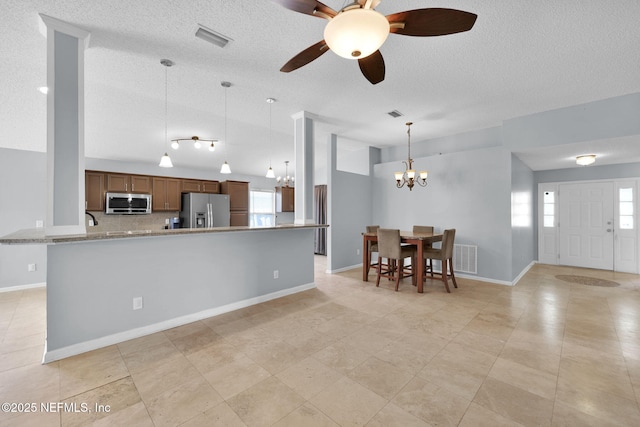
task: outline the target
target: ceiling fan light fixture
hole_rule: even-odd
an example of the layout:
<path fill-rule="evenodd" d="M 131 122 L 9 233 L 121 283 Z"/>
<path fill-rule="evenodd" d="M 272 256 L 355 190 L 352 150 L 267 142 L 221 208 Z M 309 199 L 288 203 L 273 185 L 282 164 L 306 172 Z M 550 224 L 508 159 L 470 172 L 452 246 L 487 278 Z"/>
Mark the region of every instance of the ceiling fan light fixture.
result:
<path fill-rule="evenodd" d="M 576 157 L 576 163 L 579 165 L 586 166 L 590 165 L 594 163 L 596 159 L 596 155 L 594 154 L 590 154 L 588 155 L 581 155 Z"/>
<path fill-rule="evenodd" d="M 349 59 L 359 59 L 364 58 L 376 52 L 385 41 L 389 35 L 390 27 L 389 22 L 385 16 L 374 10 L 357 8 L 343 11 L 331 19 L 327 24 L 324 31 L 324 40 L 331 50 L 340 56 Z"/>

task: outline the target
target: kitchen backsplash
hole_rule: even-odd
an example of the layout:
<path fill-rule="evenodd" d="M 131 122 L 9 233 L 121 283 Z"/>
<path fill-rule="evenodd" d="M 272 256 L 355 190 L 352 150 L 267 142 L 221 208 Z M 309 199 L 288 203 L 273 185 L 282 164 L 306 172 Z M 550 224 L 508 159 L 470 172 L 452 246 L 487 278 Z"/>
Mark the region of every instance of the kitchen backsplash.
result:
<path fill-rule="evenodd" d="M 166 220 L 179 216 L 179 212 L 168 212 L 154 213 L 142 215 L 108 215 L 103 212 L 92 212 L 91 213 L 96 219 L 99 225 L 93 226 L 89 226 L 89 221 L 92 218 L 88 215 L 85 215 L 85 223 L 87 232 L 121 231 L 146 230 L 159 230 L 164 229 Z"/>

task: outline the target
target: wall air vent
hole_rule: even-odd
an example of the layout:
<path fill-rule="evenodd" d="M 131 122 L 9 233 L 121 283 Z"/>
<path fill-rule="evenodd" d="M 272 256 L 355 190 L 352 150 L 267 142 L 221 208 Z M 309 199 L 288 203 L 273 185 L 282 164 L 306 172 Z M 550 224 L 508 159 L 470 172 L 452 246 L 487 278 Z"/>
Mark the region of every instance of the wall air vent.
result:
<path fill-rule="evenodd" d="M 386 113 L 389 115 L 394 118 L 396 118 L 402 116 L 403 116 L 403 114 L 397 110 L 393 110 L 393 111 Z"/>
<path fill-rule="evenodd" d="M 227 45 L 229 41 L 233 41 L 232 39 L 219 33 L 212 30 L 200 24 L 198 24 L 199 27 L 195 34 L 195 36 L 199 38 L 222 48 L 223 48 Z"/>

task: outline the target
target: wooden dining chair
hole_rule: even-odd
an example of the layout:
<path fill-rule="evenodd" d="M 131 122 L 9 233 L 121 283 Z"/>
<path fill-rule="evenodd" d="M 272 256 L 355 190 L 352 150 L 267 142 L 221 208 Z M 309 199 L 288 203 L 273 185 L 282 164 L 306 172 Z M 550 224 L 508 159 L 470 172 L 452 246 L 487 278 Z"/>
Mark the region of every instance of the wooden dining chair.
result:
<path fill-rule="evenodd" d="M 434 226 L 429 226 L 413 225 L 413 233 L 434 233 Z M 431 260 L 423 257 L 423 270 L 425 273 L 431 271 L 432 267 Z M 423 246 L 424 250 L 432 248 L 432 242 L 423 242 Z"/>
<path fill-rule="evenodd" d="M 374 252 L 378 253 L 378 243 L 369 241 L 368 244 L 368 254 L 369 268 L 367 271 L 367 276 L 371 267 L 374 267 L 378 265 L 378 263 L 373 263 L 371 262 L 372 258 L 372 253 Z M 377 232 L 380 227 L 379 225 L 368 225 L 370 226 L 366 226 L 366 232 L 369 233 L 377 233 Z"/>
<path fill-rule="evenodd" d="M 458 288 L 453 269 L 453 249 L 456 230 L 454 229 L 446 229 L 443 233 L 441 248 L 435 248 L 425 249 L 423 253 L 423 260 L 429 260 L 432 267 L 434 258 L 435 260 L 441 261 L 441 275 L 447 292 L 451 293 L 447 279 L 450 275 L 455 288 Z M 430 273 L 432 278 L 434 275 L 433 268 L 431 268 Z M 422 279 L 423 281 L 426 277 L 426 271 Z"/>
<path fill-rule="evenodd" d="M 377 268 L 377 274 L 376 287 L 378 287 L 380 282 L 380 278 L 384 277 L 395 281 L 395 290 L 398 291 L 400 280 L 408 276 L 412 276 L 412 282 L 414 285 L 418 282 L 416 276 L 412 270 L 407 274 L 408 271 L 403 262 L 407 257 L 412 259 L 412 267 L 416 265 L 416 250 L 415 246 L 401 246 L 400 230 L 396 229 L 384 229 L 380 228 L 377 232 L 378 236 L 378 254 L 379 258 Z M 386 264 L 382 261 L 386 259 Z"/>

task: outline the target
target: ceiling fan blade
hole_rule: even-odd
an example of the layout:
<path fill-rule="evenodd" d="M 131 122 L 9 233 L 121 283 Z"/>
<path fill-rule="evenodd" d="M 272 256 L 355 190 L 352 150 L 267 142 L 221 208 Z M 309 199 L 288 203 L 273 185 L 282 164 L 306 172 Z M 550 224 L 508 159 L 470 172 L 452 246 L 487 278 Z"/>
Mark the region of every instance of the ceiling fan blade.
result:
<path fill-rule="evenodd" d="M 324 18 L 323 16 L 315 14 L 314 13 L 316 10 L 333 18 L 338 13 L 333 9 L 318 1 L 314 0 L 271 0 L 290 10 L 309 15 Z"/>
<path fill-rule="evenodd" d="M 385 64 L 381 53 L 378 49 L 377 51 L 370 55 L 364 58 L 358 59 L 358 63 L 361 71 L 366 79 L 374 85 L 383 81 L 385 76 Z"/>
<path fill-rule="evenodd" d="M 311 62 L 319 57 L 326 52 L 330 50 L 326 44 L 324 40 L 323 40 L 315 44 L 302 51 L 295 56 L 286 63 L 280 70 L 282 72 L 290 72 L 295 70 Z"/>
<path fill-rule="evenodd" d="M 378 6 L 378 4 L 382 1 L 380 0 L 371 0 L 370 3 L 370 8 L 373 9 Z M 357 0 L 357 2 L 362 8 L 367 2 L 367 0 Z"/>
<path fill-rule="evenodd" d="M 400 12 L 386 16 L 390 24 L 398 23 L 404 23 L 404 28 L 395 27 L 392 24 L 390 32 L 397 34 L 412 36 L 438 36 L 463 32 L 470 30 L 476 21 L 477 15 L 472 13 L 459 10 L 442 8 L 427 8 Z"/>

